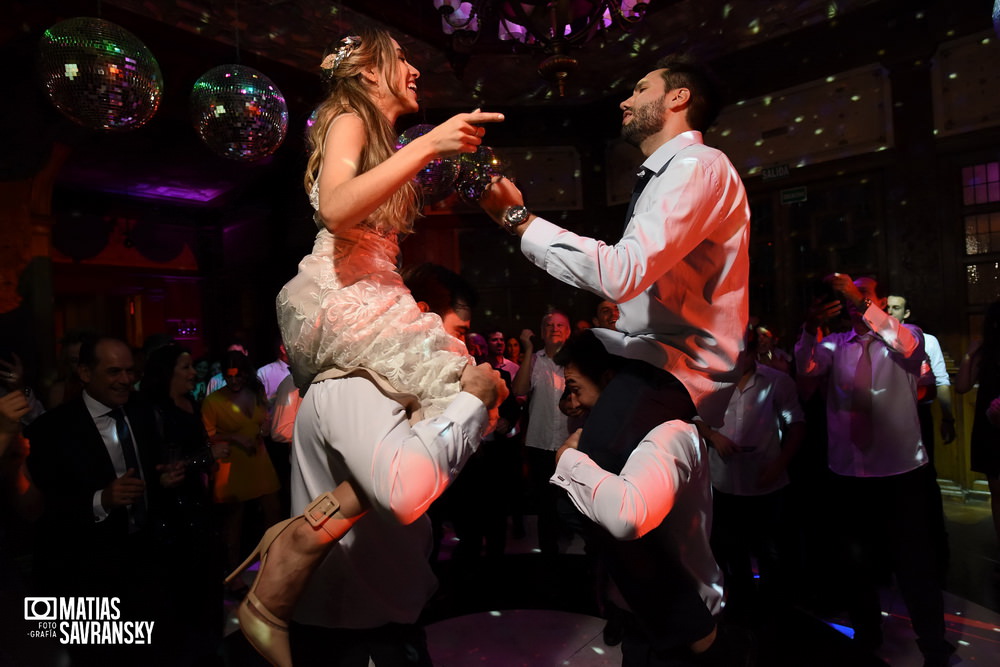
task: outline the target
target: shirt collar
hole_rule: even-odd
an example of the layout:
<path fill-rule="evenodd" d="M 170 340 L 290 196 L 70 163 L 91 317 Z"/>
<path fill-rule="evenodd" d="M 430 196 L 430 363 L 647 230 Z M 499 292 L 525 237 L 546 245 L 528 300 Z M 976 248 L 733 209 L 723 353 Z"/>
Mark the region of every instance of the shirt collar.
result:
<path fill-rule="evenodd" d="M 106 417 L 114 408 L 105 405 L 101 402 L 94 398 L 84 389 L 82 393 L 83 400 L 88 411 L 93 419 L 95 420 L 100 417 Z"/>
<path fill-rule="evenodd" d="M 681 133 L 672 138 L 658 148 L 642 163 L 642 168 L 653 171 L 658 177 L 673 157 L 681 150 L 692 144 L 703 144 L 702 132 L 690 130 Z"/>

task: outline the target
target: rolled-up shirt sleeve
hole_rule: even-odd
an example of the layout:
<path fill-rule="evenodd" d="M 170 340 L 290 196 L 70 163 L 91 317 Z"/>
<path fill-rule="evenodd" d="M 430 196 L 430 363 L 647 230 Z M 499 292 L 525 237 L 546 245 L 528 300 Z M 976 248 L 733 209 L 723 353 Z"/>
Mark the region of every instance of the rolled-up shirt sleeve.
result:
<path fill-rule="evenodd" d="M 637 539 L 660 525 L 670 512 L 680 491 L 690 480 L 699 447 L 697 432 L 691 425 L 676 420 L 659 426 L 648 434 L 629 457 L 620 475 L 615 475 L 599 467 L 589 456 L 575 449 L 565 449 L 549 482 L 563 488 L 579 511 L 620 540 Z"/>
<path fill-rule="evenodd" d="M 433 501 L 440 496 L 478 446 L 482 430 L 487 420 L 487 412 L 482 402 L 471 394 L 461 392 L 441 415 L 410 425 L 404 416 L 399 416 L 395 425 L 380 439 L 373 452 L 367 479 L 359 480 L 369 493 L 369 497 L 382 508 L 390 510 L 400 523 L 409 524 L 425 513 Z"/>
<path fill-rule="evenodd" d="M 536 218 L 521 237 L 521 249 L 527 258 L 554 277 L 568 284 L 600 294 L 617 303 L 635 298 L 689 254 L 709 233 L 719 217 L 710 202 L 718 201 L 719 179 L 698 160 L 677 158 L 668 178 L 653 179 L 643 196 L 658 205 L 637 213 L 629 223 L 621 239 L 613 245 L 575 234 L 541 218 Z"/>

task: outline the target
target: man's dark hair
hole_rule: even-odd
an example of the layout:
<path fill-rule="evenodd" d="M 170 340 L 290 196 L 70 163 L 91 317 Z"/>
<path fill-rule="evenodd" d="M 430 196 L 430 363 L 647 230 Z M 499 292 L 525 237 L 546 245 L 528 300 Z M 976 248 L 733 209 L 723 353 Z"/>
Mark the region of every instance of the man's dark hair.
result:
<path fill-rule="evenodd" d="M 403 272 L 404 281 L 416 301 L 427 303 L 431 311 L 440 314 L 455 308 L 460 301 L 474 309 L 478 301 L 478 294 L 471 284 L 457 274 L 442 266 L 430 263 L 422 263 Z"/>
<path fill-rule="evenodd" d="M 710 70 L 686 54 L 676 54 L 666 57 L 657 62 L 656 67 L 663 70 L 666 92 L 678 88 L 687 88 L 690 92 L 690 99 L 687 111 L 687 123 L 695 130 L 705 133 L 716 120 L 722 107 L 722 96 L 721 87 L 718 81 Z"/>
<path fill-rule="evenodd" d="M 904 312 L 907 310 L 913 311 L 911 305 L 911 301 L 909 297 L 899 292 L 894 292 L 890 290 L 886 296 L 886 298 L 891 296 L 896 297 L 902 299 L 904 303 L 903 306 Z"/>
<path fill-rule="evenodd" d="M 623 360 L 619 357 L 610 354 L 590 329 L 571 335 L 567 341 L 552 360 L 558 365 L 564 367 L 572 363 L 582 374 L 599 386 L 603 386 L 607 378 L 606 374 L 610 371 L 615 372 L 619 369 Z"/>
<path fill-rule="evenodd" d="M 98 364 L 98 358 L 96 353 L 96 349 L 101 342 L 108 341 L 125 342 L 110 336 L 98 336 L 100 335 L 82 340 L 80 349 L 78 364 L 94 370 Z"/>

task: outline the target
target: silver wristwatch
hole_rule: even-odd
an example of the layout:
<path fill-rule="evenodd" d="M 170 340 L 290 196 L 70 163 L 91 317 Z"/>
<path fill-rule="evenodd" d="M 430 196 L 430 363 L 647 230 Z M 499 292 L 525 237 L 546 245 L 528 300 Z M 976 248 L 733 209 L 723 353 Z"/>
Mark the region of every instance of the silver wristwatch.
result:
<path fill-rule="evenodd" d="M 517 227 L 527 221 L 530 214 L 527 208 L 522 205 L 509 207 L 504 211 L 501 222 L 503 226 L 510 234 L 515 235 Z"/>

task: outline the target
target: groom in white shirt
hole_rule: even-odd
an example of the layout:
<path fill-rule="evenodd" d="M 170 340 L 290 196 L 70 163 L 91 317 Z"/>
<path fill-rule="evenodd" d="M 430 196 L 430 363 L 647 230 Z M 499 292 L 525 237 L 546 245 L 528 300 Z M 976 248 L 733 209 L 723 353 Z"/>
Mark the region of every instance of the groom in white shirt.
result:
<path fill-rule="evenodd" d="M 738 362 L 747 321 L 749 207 L 741 178 L 724 154 L 703 144 L 702 134 L 712 124 L 722 104 L 710 74 L 690 59 L 669 57 L 636 84 L 633 94 L 622 103 L 622 136 L 646 156 L 621 239 L 613 245 L 582 237 L 528 212 L 516 187 L 507 178 L 493 182 L 481 202 L 485 211 L 508 232 L 520 236 L 522 252 L 535 264 L 563 282 L 588 290 L 620 306 L 616 330 L 593 330 L 608 351 L 627 360 L 594 407 L 578 447 L 604 469 L 617 474 L 643 435 L 665 420 L 699 417 L 712 426 L 720 425 L 739 372 Z M 647 626 L 663 651 L 695 644 L 714 633 L 714 620 L 691 585 L 686 595 L 687 612 L 666 616 L 657 600 L 666 594 L 636 575 L 626 556 L 614 578 L 639 620 Z M 608 542 L 611 551 L 624 550 L 623 543 Z"/>

